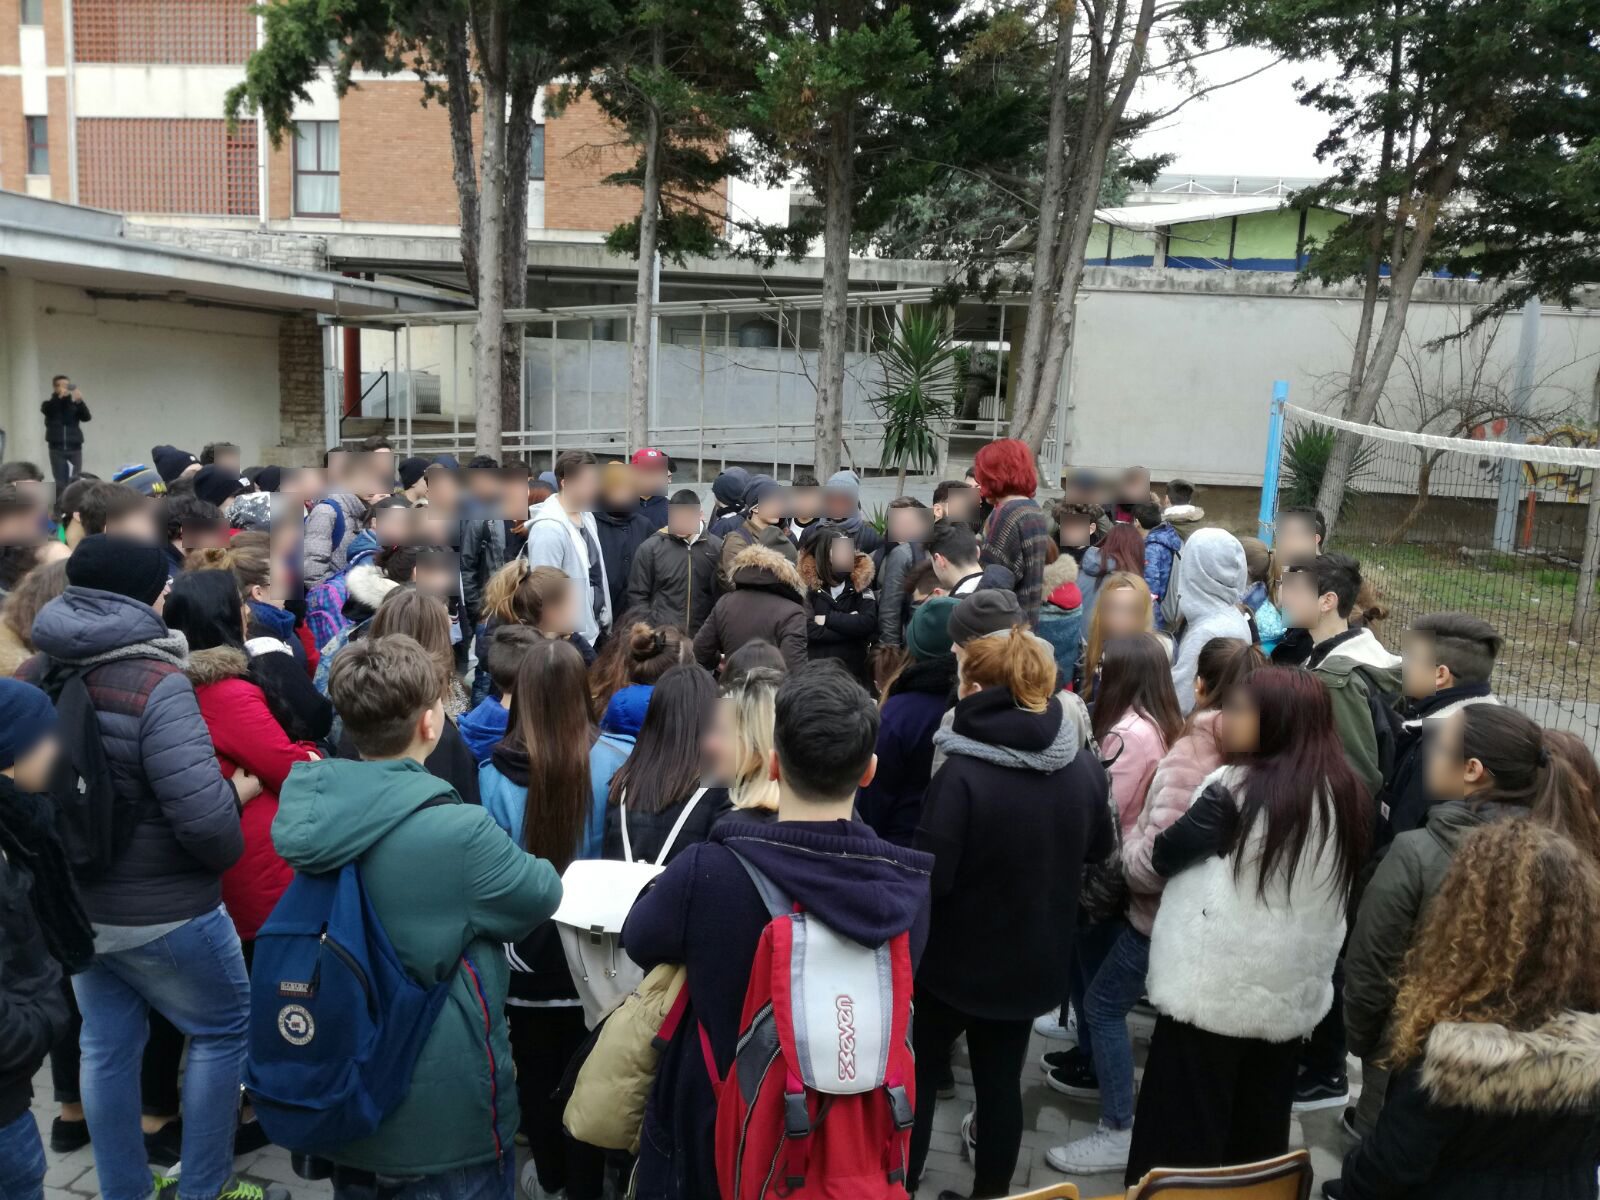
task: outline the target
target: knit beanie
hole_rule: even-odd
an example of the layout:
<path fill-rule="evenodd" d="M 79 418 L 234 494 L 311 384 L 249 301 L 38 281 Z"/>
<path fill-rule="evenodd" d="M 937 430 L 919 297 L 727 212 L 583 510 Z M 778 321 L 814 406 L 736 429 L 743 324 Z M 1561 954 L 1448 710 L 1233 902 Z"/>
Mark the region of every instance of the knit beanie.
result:
<path fill-rule="evenodd" d="M 88 536 L 75 547 L 66 564 L 66 574 L 69 585 L 116 593 L 151 606 L 160 597 L 169 580 L 167 557 L 160 546 L 130 538 L 101 533 Z"/>
<path fill-rule="evenodd" d="M 165 483 L 170 484 L 177 480 L 188 467 L 198 463 L 198 458 L 190 452 L 168 445 L 156 445 L 152 450 L 152 460 L 157 471 Z"/>
<path fill-rule="evenodd" d="M 194 475 L 194 491 L 198 498 L 222 508 L 232 497 L 251 490 L 251 484 L 249 480 L 225 468 L 210 463 Z"/>
<path fill-rule="evenodd" d="M 56 725 L 56 713 L 50 700 L 38 687 L 12 679 L 4 678 L 0 680 L 0 769 L 12 768 L 19 758 L 25 757 Z"/>
<path fill-rule="evenodd" d="M 843 492 L 849 493 L 855 502 L 859 503 L 860 483 L 858 476 L 852 471 L 848 469 L 842 469 L 831 475 L 824 488 L 824 491 Z"/>
<path fill-rule="evenodd" d="M 421 457 L 411 457 L 403 460 L 399 463 L 397 470 L 397 476 L 402 489 L 413 487 L 422 478 L 428 467 L 432 464 L 431 460 Z"/>
<path fill-rule="evenodd" d="M 961 602 L 955 597 L 937 596 L 929 599 L 918 607 L 906 629 L 905 638 L 906 647 L 916 661 L 925 661 L 951 652 L 953 644 L 949 626 L 951 615 Z"/>
<path fill-rule="evenodd" d="M 743 508 L 753 509 L 774 493 L 781 491 L 781 485 L 771 477 L 763 474 L 758 474 L 750 477 L 743 494 Z"/>
<path fill-rule="evenodd" d="M 738 467 L 730 467 L 719 474 L 714 481 L 712 490 L 716 501 L 726 507 L 737 506 L 741 503 L 745 488 L 750 478 L 749 474 L 745 469 Z"/>
<path fill-rule="evenodd" d="M 279 491 L 282 480 L 282 469 L 277 466 L 267 466 L 260 469 L 255 476 L 255 482 L 258 489 L 265 493 L 275 493 Z"/>
<path fill-rule="evenodd" d="M 948 631 L 952 642 L 957 645 L 964 645 L 979 638 L 1025 624 L 1026 620 L 1016 596 L 1009 590 L 990 588 L 972 593 L 962 598 L 949 616 Z"/>

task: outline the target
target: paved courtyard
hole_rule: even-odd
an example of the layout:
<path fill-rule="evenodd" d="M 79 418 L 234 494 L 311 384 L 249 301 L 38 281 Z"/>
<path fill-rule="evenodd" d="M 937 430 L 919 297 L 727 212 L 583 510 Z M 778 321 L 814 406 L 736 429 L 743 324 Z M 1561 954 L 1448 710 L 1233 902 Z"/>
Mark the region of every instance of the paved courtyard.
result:
<path fill-rule="evenodd" d="M 1067 1098 L 1047 1088 L 1037 1060 L 1044 1051 L 1062 1048 L 1035 1035 L 1023 1078 L 1025 1122 L 1022 1151 L 1013 1185 L 1018 1192 L 1068 1180 L 1077 1184 L 1084 1198 L 1122 1194 L 1121 1174 L 1065 1177 L 1045 1163 L 1045 1152 L 1052 1146 L 1092 1133 L 1098 1117 L 1097 1103 Z M 972 1102 L 971 1078 L 962 1049 L 956 1059 L 957 1099 L 939 1103 L 921 1198 L 933 1200 L 947 1187 L 967 1195 L 972 1174 L 961 1153 L 960 1121 Z M 1309 1147 L 1318 1183 L 1335 1176 L 1348 1143 L 1339 1127 L 1340 1110 L 1335 1107 L 1292 1119 L 1291 1145 Z M 47 1154 L 46 1200 L 84 1200 L 100 1193 L 91 1147 L 66 1155 Z M 297 1200 L 332 1196 L 330 1183 L 310 1182 L 294 1176 L 286 1150 L 270 1147 L 237 1159 L 236 1170 L 252 1179 L 285 1184 Z M 52 1101 L 48 1069 L 36 1077 L 33 1109 L 45 1139 L 57 1107 Z M 1150 1024 L 1135 1016 L 1130 1023 L 1135 1035 L 1138 1058 L 1142 1061 Z"/>

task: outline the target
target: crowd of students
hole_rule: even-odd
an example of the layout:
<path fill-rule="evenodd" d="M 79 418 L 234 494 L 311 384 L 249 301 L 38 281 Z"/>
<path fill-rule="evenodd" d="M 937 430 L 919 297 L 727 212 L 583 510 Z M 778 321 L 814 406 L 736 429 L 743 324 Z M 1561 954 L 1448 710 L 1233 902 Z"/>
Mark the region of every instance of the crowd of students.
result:
<path fill-rule="evenodd" d="M 1049 1165 L 1070 1176 L 1248 1163 L 1286 1150 L 1292 1112 L 1340 1106 L 1352 1149 L 1329 1197 L 1595 1196 L 1600 1111 L 1600 769 L 1581 739 L 1539 726 L 1493 694 L 1500 634 L 1478 617 L 1439 612 L 1392 631 L 1357 559 L 1326 549 L 1314 510 L 1280 511 L 1272 547 L 1208 523 L 1191 484 L 1070 472 L 1048 510 L 1021 442 L 984 446 L 969 475 L 865 519 L 854 473 L 780 481 L 729 467 L 702 496 L 671 484 L 672 459 L 652 447 L 612 463 L 569 450 L 546 472 L 490 459 L 402 458 L 378 438 L 315 469 L 240 469 L 236 447 L 162 448 L 111 482 L 78 475 L 56 497 L 29 463 L 0 468 L 0 1196 L 42 1198 L 44 1154 L 28 1101 L 46 1057 L 59 1110 L 48 1141 L 60 1153 L 90 1145 L 107 1200 L 284 1200 L 286 1188 L 236 1176 L 234 1157 L 271 1140 L 285 1106 L 316 1107 L 285 1046 L 316 1056 L 354 1016 L 317 1006 L 317 983 L 283 975 L 284 913 L 351 864 L 395 972 L 439 997 L 408 1045 L 409 1074 L 359 1129 L 293 1149 L 344 1198 L 596 1200 L 614 1187 L 649 1200 L 916 1192 L 963 1038 L 977 1102 L 960 1123 L 977 1198 L 1006 1195 L 1020 1155 L 1030 1038 L 1045 1035 L 1044 1084 L 1100 1108 L 1094 1133 L 1047 1151 Z M 612 970 L 677 981 L 673 1010 L 620 1060 L 629 1021 L 602 1022 L 574 941 L 614 936 Z M 648 1094 L 630 1141 L 602 1147 L 569 1133 L 575 1093 L 620 1106 L 629 1070 Z M 572 914 L 563 878 L 593 863 L 633 864 L 616 930 Z M 1157 1016 L 1141 1081 L 1127 1018 L 1145 1000 Z M 594 1055 L 631 1065 L 596 1082 L 582 1068 Z M 382 1018 L 381 978 L 362 973 L 373 1021 Z M 1364 1068 L 1354 1104 L 1345 1068 L 1351 1054 Z"/>

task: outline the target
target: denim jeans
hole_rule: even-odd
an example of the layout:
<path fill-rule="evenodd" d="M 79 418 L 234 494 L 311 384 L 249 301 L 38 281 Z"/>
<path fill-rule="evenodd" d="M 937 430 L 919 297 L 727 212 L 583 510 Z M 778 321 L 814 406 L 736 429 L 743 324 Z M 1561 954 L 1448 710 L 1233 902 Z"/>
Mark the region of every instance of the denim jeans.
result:
<path fill-rule="evenodd" d="M 334 1192 L 335 1200 L 515 1200 L 515 1156 L 508 1153 L 498 1160 L 408 1180 L 379 1179 L 369 1184 L 336 1184 Z"/>
<path fill-rule="evenodd" d="M 1134 1066 L 1132 1048 L 1125 1021 L 1142 994 L 1148 969 L 1150 940 L 1130 926 L 1124 926 L 1089 986 L 1084 1001 L 1084 1015 L 1089 1025 L 1093 1059 L 1100 1088 L 1101 1118 L 1108 1127 L 1119 1130 L 1131 1128 L 1134 1115 Z"/>
<path fill-rule="evenodd" d="M 190 1040 L 183 1077 L 180 1200 L 213 1200 L 230 1178 L 249 1010 L 249 986 L 237 934 L 227 913 L 219 907 L 140 947 L 96 956 L 90 968 L 73 979 L 83 1020 L 81 1086 L 103 1200 L 148 1200 L 152 1182 L 140 1124 L 140 1064 L 147 1036 L 149 1010 L 156 1009 Z"/>
<path fill-rule="evenodd" d="M 0 1200 L 42 1200 L 46 1163 L 43 1146 L 32 1111 L 24 1111 L 20 1116 L 0 1128 Z"/>
<path fill-rule="evenodd" d="M 1126 922 L 1119 918 L 1079 929 L 1074 943 L 1072 964 L 1069 979 L 1071 1005 L 1078 1015 L 1078 1049 L 1084 1055 L 1093 1056 L 1092 1034 L 1085 1009 L 1088 988 L 1119 935 L 1127 927 Z"/>

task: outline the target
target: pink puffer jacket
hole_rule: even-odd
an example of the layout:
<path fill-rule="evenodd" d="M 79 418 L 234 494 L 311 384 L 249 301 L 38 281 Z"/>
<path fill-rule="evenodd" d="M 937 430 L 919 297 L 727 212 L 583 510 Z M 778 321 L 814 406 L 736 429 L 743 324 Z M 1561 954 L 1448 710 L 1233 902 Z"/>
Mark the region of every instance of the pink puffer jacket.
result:
<path fill-rule="evenodd" d="M 1159 726 L 1141 711 L 1131 709 L 1111 727 L 1101 744 L 1102 753 L 1107 756 L 1116 755 L 1108 772 L 1123 837 L 1129 836 L 1144 806 L 1153 777 L 1168 748 Z"/>
<path fill-rule="evenodd" d="M 1131 831 L 1124 836 L 1123 859 L 1132 894 L 1128 919 L 1145 937 L 1150 935 L 1165 881 L 1154 870 L 1151 863 L 1152 847 L 1157 836 L 1187 812 L 1205 778 L 1222 765 L 1222 752 L 1216 739 L 1219 710 L 1206 710 L 1195 715 L 1187 732 L 1177 740 L 1161 760 L 1152 779 L 1145 803 Z"/>

